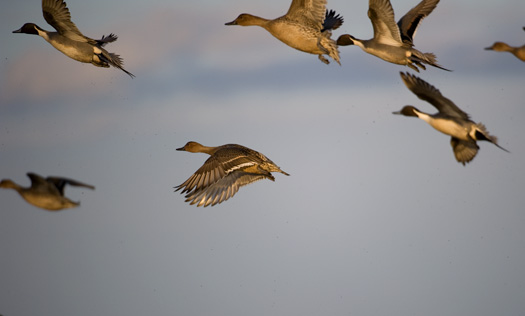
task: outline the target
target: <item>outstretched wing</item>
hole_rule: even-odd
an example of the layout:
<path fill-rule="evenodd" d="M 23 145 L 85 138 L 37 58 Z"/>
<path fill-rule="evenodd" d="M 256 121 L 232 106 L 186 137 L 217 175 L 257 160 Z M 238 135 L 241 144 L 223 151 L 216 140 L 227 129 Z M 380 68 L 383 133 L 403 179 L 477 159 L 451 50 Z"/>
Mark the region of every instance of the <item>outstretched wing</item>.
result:
<path fill-rule="evenodd" d="M 461 140 L 452 136 L 450 141 L 456 160 L 464 165 L 474 159 L 479 149 L 479 147 L 475 141 L 469 141 Z"/>
<path fill-rule="evenodd" d="M 49 186 L 49 184 L 46 180 L 46 179 L 37 174 L 30 172 L 26 175 L 30 178 L 31 182 L 31 187 L 36 188 Z"/>
<path fill-rule="evenodd" d="M 42 6 L 43 14 L 45 21 L 56 29 L 58 33 L 73 40 L 81 42 L 88 42 L 93 44 L 97 44 L 95 40 L 85 37 L 78 29 L 75 24 L 71 20 L 71 16 L 66 4 L 63 0 L 42 0 Z"/>
<path fill-rule="evenodd" d="M 395 46 L 400 46 L 402 43 L 399 28 L 395 22 L 393 9 L 389 0 L 369 0 L 369 6 L 368 15 L 372 23 L 374 32 L 374 39 L 379 42 L 382 43 Z"/>
<path fill-rule="evenodd" d="M 418 5 L 413 8 L 408 12 L 399 20 L 397 24 L 400 31 L 403 42 L 413 45 L 413 39 L 422 20 L 432 12 L 436 7 L 440 0 L 422 0 Z"/>
<path fill-rule="evenodd" d="M 200 191 L 205 188 L 224 178 L 236 170 L 240 170 L 255 166 L 259 163 L 253 160 L 253 158 L 245 153 L 241 150 L 235 151 L 230 150 L 226 151 L 219 151 L 214 155 L 210 156 L 200 168 L 182 184 L 176 187 L 176 191 L 183 189 L 181 193 Z"/>
<path fill-rule="evenodd" d="M 64 195 L 64 189 L 66 184 L 74 186 L 83 187 L 85 187 L 94 190 L 95 188 L 94 186 L 70 179 L 61 177 L 48 177 L 47 176 L 46 181 L 53 184 L 58 190 L 63 197 Z"/>
<path fill-rule="evenodd" d="M 450 100 L 442 95 L 439 90 L 425 81 L 413 75 L 406 73 L 401 72 L 401 77 L 406 86 L 419 98 L 428 102 L 438 109 L 439 112 L 446 115 L 463 119 L 467 120 L 469 119 L 469 115 L 460 109 Z"/>
<path fill-rule="evenodd" d="M 116 41 L 118 38 L 115 34 L 111 33 L 107 36 L 103 35 L 101 39 L 100 40 L 96 40 L 97 44 L 101 47 L 103 47 L 107 44 Z"/>
<path fill-rule="evenodd" d="M 303 22 L 305 18 L 316 28 L 321 31 L 322 25 L 325 18 L 326 6 L 327 0 L 293 0 L 288 11 L 286 15 L 290 19 Z"/>
<path fill-rule="evenodd" d="M 336 14 L 335 10 L 327 10 L 326 13 L 321 32 L 323 32 L 327 30 L 334 30 L 340 27 L 343 23 L 344 22 L 343 17 L 338 14 Z"/>
<path fill-rule="evenodd" d="M 247 185 L 253 182 L 267 178 L 273 179 L 272 174 L 265 175 L 263 174 L 247 173 L 241 170 L 239 170 L 232 173 L 209 186 L 199 191 L 195 191 L 187 194 L 185 202 L 190 202 L 190 205 L 204 206 L 205 207 L 210 205 L 212 206 L 222 202 L 234 196 L 238 191 L 240 187 Z"/>

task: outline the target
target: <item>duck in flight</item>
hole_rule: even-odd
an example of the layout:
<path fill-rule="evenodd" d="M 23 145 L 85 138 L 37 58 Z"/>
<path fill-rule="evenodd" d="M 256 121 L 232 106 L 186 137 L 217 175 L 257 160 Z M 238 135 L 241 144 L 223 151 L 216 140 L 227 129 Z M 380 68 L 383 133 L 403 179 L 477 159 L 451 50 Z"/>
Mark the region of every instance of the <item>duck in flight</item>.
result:
<path fill-rule="evenodd" d="M 513 54 L 515 56 L 522 61 L 525 61 L 525 45 L 524 45 L 520 47 L 513 47 L 508 45 L 508 44 L 501 42 L 496 42 L 491 46 L 484 49 L 487 50 L 491 50 L 499 52 L 509 52 Z M 525 27 L 523 27 L 523 30 L 525 30 Z"/>
<path fill-rule="evenodd" d="M 27 175 L 31 181 L 31 187 L 23 187 L 8 179 L 3 179 L 0 183 L 0 188 L 13 189 L 19 193 L 21 197 L 29 203 L 40 208 L 53 211 L 80 206 L 80 202 L 75 202 L 64 196 L 64 190 L 66 185 L 69 185 L 88 188 L 94 190 L 94 186 L 70 179 L 61 177 L 50 177 L 44 178 L 37 174 L 33 173 L 27 173 Z"/>
<path fill-rule="evenodd" d="M 400 111 L 392 113 L 407 116 L 418 117 L 429 124 L 435 129 L 447 135 L 451 136 L 451 144 L 456 160 L 464 165 L 474 159 L 479 149 L 476 141 L 487 141 L 492 143 L 504 151 L 509 152 L 505 149 L 498 145 L 496 137 L 489 134 L 484 125 L 480 123 L 476 123 L 471 120 L 468 114 L 464 112 L 459 108 L 450 100 L 442 95 L 438 89 L 416 76 L 401 72 L 401 77 L 406 86 L 419 98 L 430 103 L 437 108 L 438 113 L 434 114 L 430 114 L 420 111 L 412 105 L 406 105 Z"/>
<path fill-rule="evenodd" d="M 333 10 L 327 11 L 326 6 L 327 0 L 293 0 L 288 11 L 284 16 L 271 20 L 245 13 L 241 14 L 233 21 L 224 25 L 258 26 L 262 27 L 275 37 L 287 45 L 301 51 L 312 54 L 316 54 L 323 63 L 329 64 L 329 61 L 322 55 L 327 55 L 340 64 L 339 54 L 337 45 L 335 41 L 331 39 L 331 31 L 336 29 L 343 24 L 343 18 Z"/>
<path fill-rule="evenodd" d="M 374 34 L 374 38 L 367 40 L 360 40 L 348 34 L 341 35 L 337 41 L 337 45 L 342 46 L 354 45 L 358 46 L 365 52 L 375 56 L 391 63 L 405 65 L 419 72 L 418 66 L 425 70 L 425 64 L 445 70 L 449 71 L 438 64 L 436 57 L 433 53 L 423 53 L 414 48 L 413 40 L 418 27 L 422 20 L 430 14 L 438 4 L 439 0 L 423 0 L 400 19 L 397 24 L 395 23 L 394 12 L 391 4 L 389 0 L 370 0 L 369 5 L 368 16 L 372 23 Z"/>
<path fill-rule="evenodd" d="M 117 40 L 117 36 L 111 33 L 107 36 L 102 36 L 101 40 L 95 40 L 83 35 L 71 20 L 71 16 L 66 4 L 63 0 L 42 0 L 42 7 L 44 19 L 57 31 L 55 32 L 45 31 L 34 23 L 26 23 L 19 29 L 12 32 L 19 33 L 31 34 L 40 36 L 58 50 L 67 56 L 82 63 L 90 63 L 98 67 L 109 68 L 110 65 L 123 71 L 133 79 L 134 75 L 123 68 L 123 61 L 119 55 L 106 51 L 103 47 L 107 44 Z"/>
<path fill-rule="evenodd" d="M 177 192 L 182 189 L 181 194 L 185 194 L 186 202 L 190 202 L 190 205 L 197 204 L 197 206 L 212 206 L 222 202 L 234 196 L 240 187 L 262 179 L 267 179 L 275 181 L 275 179 L 271 172 L 279 172 L 288 176 L 289 174 L 283 171 L 268 158 L 264 155 L 252 149 L 236 144 L 230 144 L 214 147 L 210 147 L 204 146 L 196 142 L 190 141 L 183 147 L 176 149 L 179 151 L 186 151 L 194 153 L 205 153 L 211 155 L 198 170 L 183 183 L 175 188 Z"/>

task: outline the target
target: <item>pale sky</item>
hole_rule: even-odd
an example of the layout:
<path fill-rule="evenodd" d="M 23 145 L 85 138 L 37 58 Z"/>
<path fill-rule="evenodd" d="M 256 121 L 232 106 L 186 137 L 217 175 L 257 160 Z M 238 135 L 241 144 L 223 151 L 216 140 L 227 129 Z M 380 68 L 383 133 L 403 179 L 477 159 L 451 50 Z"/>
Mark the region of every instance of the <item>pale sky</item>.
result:
<path fill-rule="evenodd" d="M 105 48 L 122 56 L 125 68 L 137 76 L 134 80 L 118 69 L 104 69 L 70 60 L 37 36 L 10 33 L 30 21 L 49 31 L 53 29 L 43 20 L 40 0 L 13 1 L 0 14 L 0 179 L 7 178 L 28 187 L 27 172 L 71 178 L 97 186 L 95 191 L 68 186 L 65 194 L 82 206 L 54 213 L 30 206 L 13 190 L 0 190 L 0 314 L 5 316 L 32 315 L 213 315 L 217 316 L 300 315 L 404 316 L 408 315 L 519 316 L 525 309 L 525 143 L 520 120 L 525 117 L 524 86 L 525 64 L 510 54 L 483 50 L 497 40 L 519 47 L 525 43 L 524 1 L 442 1 L 420 27 L 415 38 L 416 49 L 437 54 L 438 62 L 453 73 L 430 67 L 416 75 L 433 85 L 478 122 L 483 122 L 509 154 L 484 141 L 475 159 L 465 167 L 455 161 L 448 138 L 420 120 L 391 114 L 408 103 L 433 114 L 436 108 L 414 96 L 401 81 L 399 71 L 415 72 L 406 67 L 390 64 L 353 47 L 340 47 L 342 65 L 321 63 L 316 57 L 287 47 L 260 28 L 223 25 L 245 12 L 273 19 L 287 12 L 289 1 L 104 1 L 67 1 L 73 21 L 86 36 L 97 38 L 112 32 L 120 37 Z M 234 198 L 214 207 L 200 208 L 186 204 L 182 195 L 172 191 L 202 165 L 208 156 L 175 151 L 191 139 L 212 146 L 235 142 L 264 153 L 291 176 L 276 174 L 276 181 L 260 181 L 242 188 Z M 364 1 L 330 1 L 327 6 L 344 16 L 345 22 L 332 37 L 347 33 L 363 39 L 372 38 L 372 27 L 367 15 L 368 2 Z M 392 0 L 397 20 L 418 1 Z"/>

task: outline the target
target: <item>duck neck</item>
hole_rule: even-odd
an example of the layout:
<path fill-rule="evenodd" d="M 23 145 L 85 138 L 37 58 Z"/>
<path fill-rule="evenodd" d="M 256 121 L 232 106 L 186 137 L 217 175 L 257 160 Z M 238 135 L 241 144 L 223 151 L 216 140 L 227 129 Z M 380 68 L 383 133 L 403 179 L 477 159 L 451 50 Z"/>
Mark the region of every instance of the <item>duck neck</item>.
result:
<path fill-rule="evenodd" d="M 27 188 L 24 188 L 14 182 L 10 180 L 3 180 L 1 184 L 0 182 L 0 188 L 12 189 L 20 193 L 21 192 Z"/>
<path fill-rule="evenodd" d="M 249 25 L 259 26 L 264 28 L 267 29 L 268 27 L 268 23 L 270 20 L 260 17 L 251 15 L 253 16 L 252 17 L 250 20 L 250 24 Z"/>
<path fill-rule="evenodd" d="M 428 123 L 432 120 L 432 117 L 428 114 L 423 112 L 417 111 L 419 110 L 414 110 L 414 112 L 418 118 Z"/>
<path fill-rule="evenodd" d="M 369 42 L 365 40 L 361 40 L 359 39 L 354 38 L 352 39 L 354 44 L 355 45 L 361 48 L 361 49 L 366 51 L 368 47 L 367 42 Z"/>
<path fill-rule="evenodd" d="M 219 147 L 212 147 L 201 145 L 200 145 L 198 149 L 198 152 L 205 153 L 211 155 L 212 155 L 217 151 Z"/>

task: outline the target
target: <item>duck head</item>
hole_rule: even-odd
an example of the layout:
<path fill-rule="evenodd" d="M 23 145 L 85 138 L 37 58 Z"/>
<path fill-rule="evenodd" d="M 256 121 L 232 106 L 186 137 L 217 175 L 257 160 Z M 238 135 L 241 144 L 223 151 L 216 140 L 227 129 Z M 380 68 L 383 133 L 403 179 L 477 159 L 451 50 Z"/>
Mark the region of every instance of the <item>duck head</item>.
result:
<path fill-rule="evenodd" d="M 241 13 L 235 20 L 224 24 L 227 25 L 238 25 L 242 26 L 261 25 L 268 20 L 264 19 L 254 16 L 250 14 L 245 13 Z"/>
<path fill-rule="evenodd" d="M 12 32 L 13 33 L 21 33 L 37 35 L 39 34 L 38 31 L 40 29 L 36 24 L 32 23 L 26 23 L 19 29 Z"/>
<path fill-rule="evenodd" d="M 188 141 L 183 147 L 175 149 L 178 151 L 186 151 L 195 153 L 196 152 L 200 152 L 200 151 L 204 146 L 197 142 L 193 141 Z"/>
<path fill-rule="evenodd" d="M 492 46 L 484 48 L 486 49 L 484 50 L 504 51 L 509 50 L 510 47 L 506 44 L 502 42 L 495 42 Z"/>
<path fill-rule="evenodd" d="M 338 46 L 344 46 L 355 45 L 355 37 L 352 36 L 348 34 L 343 34 L 338 38 L 336 43 L 337 43 Z"/>
<path fill-rule="evenodd" d="M 401 110 L 396 112 L 391 112 L 394 114 L 407 116 L 411 116 L 418 117 L 417 112 L 419 112 L 419 110 L 413 106 L 409 105 L 405 105 Z"/>
<path fill-rule="evenodd" d="M 9 179 L 4 179 L 0 181 L 0 188 L 11 189 L 15 189 L 19 187 L 18 185 L 11 180 Z"/>

